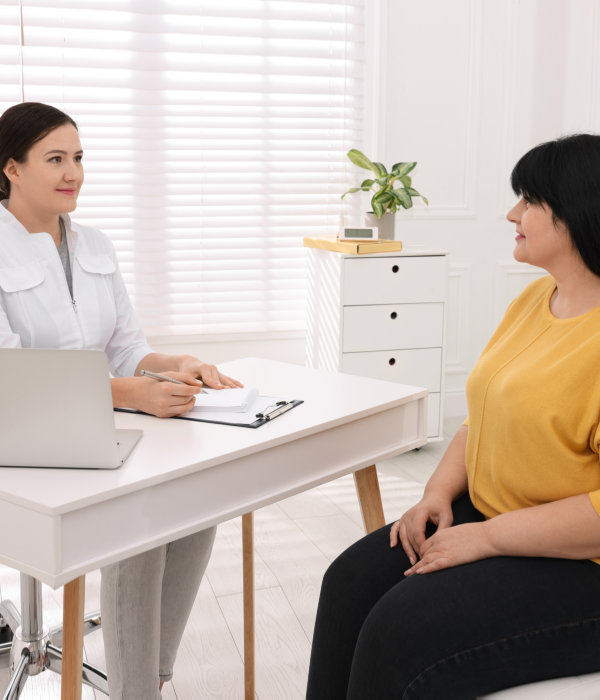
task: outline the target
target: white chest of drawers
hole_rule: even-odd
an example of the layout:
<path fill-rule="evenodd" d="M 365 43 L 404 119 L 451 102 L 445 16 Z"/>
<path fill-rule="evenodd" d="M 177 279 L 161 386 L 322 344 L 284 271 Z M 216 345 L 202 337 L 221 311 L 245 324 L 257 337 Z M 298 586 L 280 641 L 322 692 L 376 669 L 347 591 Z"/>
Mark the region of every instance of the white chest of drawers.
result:
<path fill-rule="evenodd" d="M 350 255 L 308 247 L 309 292 L 307 340 L 307 362 L 309 366 L 425 387 L 429 390 L 427 437 L 434 439 L 442 437 L 444 393 L 444 365 L 447 264 L 445 252 L 436 251 Z"/>

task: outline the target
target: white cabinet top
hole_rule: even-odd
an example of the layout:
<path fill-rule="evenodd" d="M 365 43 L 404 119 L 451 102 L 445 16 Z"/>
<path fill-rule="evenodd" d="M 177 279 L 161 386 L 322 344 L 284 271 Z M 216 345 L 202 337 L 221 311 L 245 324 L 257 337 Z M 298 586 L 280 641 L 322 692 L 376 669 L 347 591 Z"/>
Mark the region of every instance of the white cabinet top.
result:
<path fill-rule="evenodd" d="M 379 253 L 371 253 L 358 255 L 349 253 L 342 253 L 335 251 L 327 251 L 322 248 L 323 252 L 334 253 L 342 257 L 347 258 L 361 260 L 383 257 L 419 257 L 442 256 L 448 255 L 448 251 L 440 249 L 436 249 L 417 246 L 406 246 L 400 251 L 390 251 Z"/>

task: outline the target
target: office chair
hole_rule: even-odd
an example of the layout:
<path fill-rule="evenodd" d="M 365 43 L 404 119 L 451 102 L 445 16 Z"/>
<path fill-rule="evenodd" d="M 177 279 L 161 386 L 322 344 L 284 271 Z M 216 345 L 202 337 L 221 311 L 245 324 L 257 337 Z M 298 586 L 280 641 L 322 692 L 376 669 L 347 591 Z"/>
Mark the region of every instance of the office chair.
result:
<path fill-rule="evenodd" d="M 3 700 L 17 700 L 22 692 L 28 677 L 36 675 L 46 670 L 50 670 L 60 674 L 62 669 L 62 626 L 49 629 L 43 625 L 42 596 L 42 583 L 33 577 L 22 573 L 20 577 L 21 603 L 21 611 L 10 601 L 0 601 L 0 633 L 2 640 L 0 644 L 0 668 L 10 668 L 11 674 L 9 683 L 3 696 Z M 82 682 L 108 696 L 108 686 L 106 673 L 84 662 Z M 100 612 L 85 616 L 84 622 L 84 635 L 101 627 Z"/>

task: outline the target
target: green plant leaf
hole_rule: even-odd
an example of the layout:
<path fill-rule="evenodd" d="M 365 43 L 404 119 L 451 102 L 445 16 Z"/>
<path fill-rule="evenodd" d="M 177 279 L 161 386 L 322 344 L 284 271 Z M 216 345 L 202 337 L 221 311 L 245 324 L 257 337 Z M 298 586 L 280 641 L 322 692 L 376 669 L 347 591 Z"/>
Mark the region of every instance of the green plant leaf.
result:
<path fill-rule="evenodd" d="M 407 191 L 411 197 L 421 197 L 421 198 L 428 206 L 428 201 L 426 197 L 422 195 L 415 189 L 411 187 L 407 187 Z"/>
<path fill-rule="evenodd" d="M 378 162 L 373 162 L 374 170 L 379 178 L 380 177 L 381 177 L 388 174 L 386 168 L 382 163 Z"/>
<path fill-rule="evenodd" d="M 389 190 L 383 189 L 379 191 L 372 197 L 371 202 L 372 207 L 378 218 L 380 218 L 389 211 L 390 207 L 395 201 L 394 197 Z M 379 214 L 376 212 L 382 212 Z"/>
<path fill-rule="evenodd" d="M 351 161 L 353 163 L 359 167 L 369 170 L 371 170 L 377 174 L 377 170 L 373 162 L 357 149 L 352 149 L 347 152 L 347 156 Z"/>
<path fill-rule="evenodd" d="M 362 191 L 360 187 L 354 187 L 352 188 L 351 188 L 346 192 L 342 195 L 341 194 L 341 199 L 345 199 L 344 198 L 347 194 L 354 193 L 360 191 Z"/>
<path fill-rule="evenodd" d="M 392 174 L 397 178 L 401 178 L 406 175 L 413 170 L 416 166 L 418 162 L 400 162 L 395 164 L 392 168 Z"/>
<path fill-rule="evenodd" d="M 379 202 L 375 201 L 372 200 L 372 203 L 373 211 L 378 219 L 381 219 L 384 213 L 384 208 Z"/>
<path fill-rule="evenodd" d="M 410 209 L 413 205 L 411 197 L 408 193 L 404 188 L 401 188 L 393 190 L 393 194 L 396 199 L 400 205 L 406 209 Z"/>
<path fill-rule="evenodd" d="M 391 192 L 385 191 L 381 191 L 374 196 L 376 197 L 378 202 L 385 206 L 390 203 L 394 200 L 394 196 Z"/>
<path fill-rule="evenodd" d="M 362 191 L 366 192 L 373 189 L 376 184 L 380 189 L 373 194 L 372 203 L 373 210 L 379 219 L 388 211 L 396 211 L 398 205 L 406 209 L 413 207 L 412 197 L 420 196 L 427 206 L 429 200 L 412 187 L 412 178 L 408 175 L 416 166 L 418 162 L 396 162 L 389 173 L 383 163 L 372 161 L 357 149 L 352 149 L 346 153 L 352 163 L 362 168 L 373 171 L 377 177 L 363 180 L 360 186 L 351 188 L 341 196 L 341 200 L 348 194 Z M 402 182 L 403 187 L 393 188 L 396 181 Z"/>

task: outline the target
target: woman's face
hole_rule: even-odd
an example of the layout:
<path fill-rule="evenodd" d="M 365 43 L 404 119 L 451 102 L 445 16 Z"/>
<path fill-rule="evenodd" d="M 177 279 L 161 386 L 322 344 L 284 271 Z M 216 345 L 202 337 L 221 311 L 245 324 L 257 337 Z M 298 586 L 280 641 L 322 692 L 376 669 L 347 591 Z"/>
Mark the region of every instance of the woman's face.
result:
<path fill-rule="evenodd" d="M 554 221 L 552 211 L 544 202 L 540 204 L 529 202 L 523 196 L 519 201 L 507 214 L 507 219 L 516 224 L 516 245 L 513 253 L 515 260 L 538 266 L 550 271 L 560 265 L 577 253 L 565 224 L 559 220 Z"/>
<path fill-rule="evenodd" d="M 84 179 L 83 167 L 81 162 L 83 153 L 77 129 L 72 124 L 65 124 L 53 130 L 32 146 L 24 163 L 19 163 L 13 160 L 9 160 L 4 170 L 11 183 L 10 199 L 17 198 L 29 207 L 31 211 L 43 215 L 56 215 L 72 211 L 76 208 L 77 198 Z"/>

